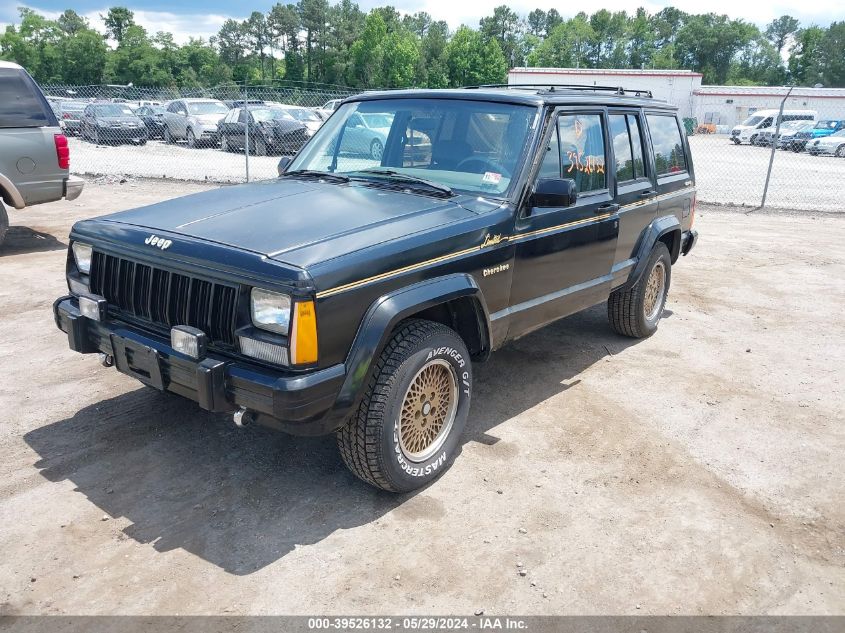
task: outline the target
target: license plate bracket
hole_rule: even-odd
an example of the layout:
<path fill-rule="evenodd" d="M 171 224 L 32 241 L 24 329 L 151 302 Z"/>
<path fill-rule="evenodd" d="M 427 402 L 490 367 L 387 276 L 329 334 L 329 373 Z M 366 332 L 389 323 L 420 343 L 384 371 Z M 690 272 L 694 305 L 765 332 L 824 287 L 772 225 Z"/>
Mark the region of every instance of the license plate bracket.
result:
<path fill-rule="evenodd" d="M 164 384 L 161 371 L 160 358 L 156 350 L 146 345 L 112 334 L 111 341 L 114 354 L 115 365 L 120 372 L 135 378 L 152 387 L 164 391 Z"/>

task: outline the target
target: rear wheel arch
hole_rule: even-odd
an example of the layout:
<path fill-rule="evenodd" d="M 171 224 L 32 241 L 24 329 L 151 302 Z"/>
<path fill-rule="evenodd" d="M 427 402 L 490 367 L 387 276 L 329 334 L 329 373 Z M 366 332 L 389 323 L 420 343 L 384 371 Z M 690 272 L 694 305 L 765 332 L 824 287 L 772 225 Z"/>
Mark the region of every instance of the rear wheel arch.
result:
<path fill-rule="evenodd" d="M 682 240 L 682 233 L 680 227 L 674 229 L 668 230 L 660 235 L 657 240 L 665 244 L 671 256 L 671 263 L 674 264 L 679 257 Z"/>

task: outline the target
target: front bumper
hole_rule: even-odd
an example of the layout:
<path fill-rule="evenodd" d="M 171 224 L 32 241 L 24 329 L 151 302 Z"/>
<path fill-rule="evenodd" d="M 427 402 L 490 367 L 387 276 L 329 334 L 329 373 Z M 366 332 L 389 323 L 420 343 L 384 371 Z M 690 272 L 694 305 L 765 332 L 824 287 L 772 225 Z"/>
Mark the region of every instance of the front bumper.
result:
<path fill-rule="evenodd" d="M 69 348 L 80 353 L 103 353 L 114 357 L 115 367 L 123 373 L 161 390 L 172 392 L 197 402 L 201 408 L 214 412 L 229 412 L 244 407 L 257 414 L 256 419 L 259 423 L 298 435 L 320 435 L 332 432 L 342 424 L 346 412 L 338 411 L 335 403 L 346 374 L 344 364 L 305 374 L 293 374 L 269 369 L 221 356 L 208 355 L 200 361 L 176 352 L 168 342 L 152 334 L 141 333 L 118 321 L 95 321 L 81 315 L 76 297 L 66 296 L 55 301 L 53 308 L 57 328 L 67 333 Z"/>
<path fill-rule="evenodd" d="M 698 238 L 698 231 L 693 229 L 687 231 L 682 234 L 682 238 L 681 253 L 685 256 L 693 249 L 697 242 Z"/>

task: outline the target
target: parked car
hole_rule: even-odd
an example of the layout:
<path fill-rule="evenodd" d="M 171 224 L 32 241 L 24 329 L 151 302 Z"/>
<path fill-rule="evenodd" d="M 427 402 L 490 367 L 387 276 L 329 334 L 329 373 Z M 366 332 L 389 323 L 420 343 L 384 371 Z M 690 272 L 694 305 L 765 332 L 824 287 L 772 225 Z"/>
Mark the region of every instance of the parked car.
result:
<path fill-rule="evenodd" d="M 445 472 L 459 451 L 473 391 L 473 361 L 482 362 L 507 342 L 575 312 L 605 301 L 611 329 L 639 339 L 656 333 L 669 292 L 673 264 L 695 247 L 695 178 L 690 151 L 676 107 L 632 91 L 597 88 L 588 92 L 559 86 L 551 89 L 422 90 L 371 92 L 347 100 L 288 165 L 278 180 L 222 188 L 78 223 L 72 228 L 66 273 L 70 293 L 54 302 L 54 317 L 73 351 L 102 354 L 102 362 L 159 390 L 194 399 L 207 411 L 231 412 L 238 427 L 255 422 L 300 435 L 335 434 L 343 461 L 361 480 L 395 493 L 418 489 Z M 379 160 L 342 156 L 336 149 L 354 121 L 372 113 L 390 121 L 391 132 Z M 426 134 L 433 144 L 428 164 L 405 165 L 405 145 L 411 130 Z"/>
<path fill-rule="evenodd" d="M 770 127 L 776 124 L 779 112 L 776 108 L 768 110 L 758 110 L 739 125 L 735 126 L 731 131 L 730 140 L 737 144 L 748 142 L 753 145 L 757 145 L 757 136 L 759 131 Z M 784 110 L 781 116 L 781 122 L 796 121 L 816 121 L 817 113 L 812 110 Z"/>
<path fill-rule="evenodd" d="M 185 140 L 188 146 L 192 148 L 204 145 L 216 146 L 219 141 L 217 129 L 217 124 L 229 112 L 229 108 L 221 101 L 210 99 L 189 98 L 171 101 L 168 105 L 164 117 L 164 139 L 166 143 L 173 143 L 179 140 Z"/>
<path fill-rule="evenodd" d="M 142 145 L 147 144 L 148 134 L 144 123 L 125 103 L 96 103 L 85 106 L 81 120 L 80 136 L 96 144 L 112 144 L 124 142 L 130 142 Z"/>
<path fill-rule="evenodd" d="M 334 99 L 326 102 L 322 107 L 318 109 L 321 117 L 324 120 L 328 119 L 334 111 L 339 105 L 342 101 L 342 99 Z"/>
<path fill-rule="evenodd" d="M 367 156 L 375 160 L 381 160 L 387 138 L 392 124 L 392 113 L 356 113 L 351 114 L 340 140 L 340 152 L 344 154 Z"/>
<path fill-rule="evenodd" d="M 323 124 L 323 120 L 311 109 L 299 106 L 282 104 L 277 106 L 291 115 L 296 120 L 302 123 L 310 130 L 313 135 Z"/>
<path fill-rule="evenodd" d="M 164 120 L 165 108 L 159 105 L 153 105 L 149 106 L 142 106 L 135 110 L 135 115 L 142 120 L 147 130 L 148 138 L 152 139 L 164 137 Z"/>
<path fill-rule="evenodd" d="M 793 144 L 797 142 L 803 147 L 804 142 L 800 140 L 796 140 L 797 135 L 813 128 L 816 123 L 809 121 L 803 121 L 801 122 L 794 122 L 794 126 L 790 127 L 786 132 L 782 130 L 777 145 L 778 149 L 793 149 Z"/>
<path fill-rule="evenodd" d="M 261 157 L 273 152 L 296 153 L 314 133 L 306 125 L 295 119 L 287 110 L 276 107 L 256 107 L 250 106 L 249 110 L 242 108 L 233 108 L 218 124 L 218 133 L 223 151 L 231 151 L 245 148 L 247 121 L 250 133 L 249 138 L 250 152 Z"/>
<path fill-rule="evenodd" d="M 86 102 L 68 100 L 59 103 L 59 114 L 58 114 L 60 125 L 65 133 L 70 136 L 80 134 L 82 114 L 86 106 Z"/>
<path fill-rule="evenodd" d="M 816 155 L 829 154 L 838 157 L 845 157 L 845 129 L 841 129 L 831 134 L 808 142 L 806 149 L 809 154 Z"/>
<path fill-rule="evenodd" d="M 73 200 L 81 194 L 85 181 L 69 174 L 69 151 L 67 139 L 62 133 L 56 116 L 37 84 L 20 65 L 0 60 L 0 161 L 0 245 L 4 241 L 10 223 L 5 207 L 23 209 L 28 206 L 64 199 Z"/>
<path fill-rule="evenodd" d="M 799 152 L 804 150 L 812 140 L 827 136 L 841 129 L 845 126 L 845 121 L 831 120 L 823 120 L 817 122 L 813 127 L 803 130 L 797 134 L 790 147 L 794 151 Z"/>

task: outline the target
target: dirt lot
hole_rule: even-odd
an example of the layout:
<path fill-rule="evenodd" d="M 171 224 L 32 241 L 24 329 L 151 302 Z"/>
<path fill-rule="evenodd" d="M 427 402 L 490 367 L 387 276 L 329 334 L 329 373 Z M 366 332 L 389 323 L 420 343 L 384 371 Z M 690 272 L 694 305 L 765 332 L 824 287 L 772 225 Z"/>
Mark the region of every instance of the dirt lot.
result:
<path fill-rule="evenodd" d="M 461 456 L 447 475 L 416 495 L 392 496 L 368 488 L 345 472 L 331 438 L 297 439 L 258 428 L 238 430 L 227 416 L 204 414 L 192 403 L 154 392 L 87 357 L 72 353 L 51 320 L 50 303 L 64 291 L 65 238 L 73 220 L 199 190 L 199 186 L 158 182 L 87 186 L 81 199 L 11 213 L 12 233 L 0 256 L 0 354 L 2 422 L 0 432 L 0 613 L 154 614 L 387 613 L 642 614 L 828 614 L 845 612 L 845 451 L 843 379 L 845 328 L 845 218 L 813 215 L 753 215 L 699 208 L 700 246 L 676 268 L 666 316 L 654 338 L 636 343 L 611 334 L 601 305 L 509 345 L 476 370 L 476 389 Z"/>
<path fill-rule="evenodd" d="M 142 147 L 133 145 L 97 146 L 77 138 L 70 138 L 71 162 L 74 171 L 81 174 L 116 175 L 221 182 L 242 182 L 245 178 L 245 158 L 242 152 L 226 153 L 217 148 L 189 149 L 185 144 L 167 145 L 157 139 Z M 694 161 L 699 199 L 711 203 L 759 206 L 762 196 L 771 149 L 747 145 L 736 146 L 724 135 L 697 135 L 689 138 Z M 834 211 L 843 209 L 839 188 L 831 185 L 842 182 L 845 175 L 845 159 L 828 156 L 816 156 L 788 151 L 778 151 L 774 162 L 767 203 L 769 207 Z M 250 158 L 250 172 L 253 179 L 271 178 L 277 175 L 278 156 L 256 157 Z"/>

